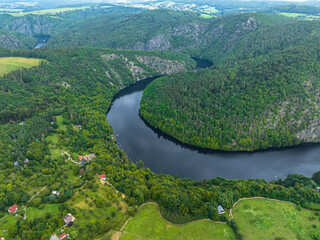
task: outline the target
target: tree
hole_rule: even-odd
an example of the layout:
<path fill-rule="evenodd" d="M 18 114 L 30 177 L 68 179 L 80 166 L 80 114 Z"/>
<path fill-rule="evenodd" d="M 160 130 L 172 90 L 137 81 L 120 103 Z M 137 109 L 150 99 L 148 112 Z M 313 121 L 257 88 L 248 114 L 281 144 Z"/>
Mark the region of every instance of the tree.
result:
<path fill-rule="evenodd" d="M 320 185 L 320 171 L 319 171 L 315 173 L 314 173 L 312 177 L 312 179 L 316 184 Z"/>

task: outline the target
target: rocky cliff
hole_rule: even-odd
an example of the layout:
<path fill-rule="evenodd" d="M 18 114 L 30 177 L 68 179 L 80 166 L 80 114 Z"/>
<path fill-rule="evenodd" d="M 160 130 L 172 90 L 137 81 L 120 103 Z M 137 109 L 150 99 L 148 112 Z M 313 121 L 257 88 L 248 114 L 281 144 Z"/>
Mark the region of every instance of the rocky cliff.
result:
<path fill-rule="evenodd" d="M 3 28 L 12 32 L 16 32 L 31 36 L 38 35 L 52 35 L 56 28 L 61 22 L 62 21 L 58 18 L 54 18 L 50 16 L 40 15 L 27 15 L 27 16 L 11 18 L 9 21 L 7 21 Z"/>
<path fill-rule="evenodd" d="M 13 49 L 31 49 L 36 45 L 37 41 L 35 38 L 28 36 L 26 36 L 22 34 L 9 32 L 7 31 L 0 31 L 0 47 L 4 48 Z"/>
<path fill-rule="evenodd" d="M 126 85 L 125 81 L 128 77 L 137 81 L 151 77 L 163 75 L 168 75 L 189 70 L 195 67 L 196 63 L 191 59 L 182 55 L 177 55 L 177 57 L 162 55 L 164 56 L 151 55 L 153 54 L 149 52 L 145 53 L 142 52 L 134 54 L 128 54 L 124 55 L 123 52 L 115 52 L 108 54 L 102 54 L 101 58 L 106 66 L 105 71 L 106 76 L 109 78 L 111 85 L 115 85 L 119 82 L 122 87 Z M 126 75 L 122 74 L 126 71 Z"/>

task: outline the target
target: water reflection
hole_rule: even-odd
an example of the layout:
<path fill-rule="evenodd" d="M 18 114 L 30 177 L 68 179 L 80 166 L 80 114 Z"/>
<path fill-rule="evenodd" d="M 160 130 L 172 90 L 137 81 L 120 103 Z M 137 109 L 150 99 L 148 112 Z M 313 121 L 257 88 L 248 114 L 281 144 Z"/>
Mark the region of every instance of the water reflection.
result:
<path fill-rule="evenodd" d="M 143 161 L 146 167 L 157 173 L 161 172 L 199 180 L 205 178 L 210 179 L 218 176 L 233 179 L 263 178 L 269 180 L 283 178 L 290 173 L 299 173 L 310 177 L 314 172 L 320 170 L 320 146 L 316 144 L 304 145 L 293 148 L 289 148 L 281 150 L 245 153 L 207 152 L 194 149 L 190 149 L 186 146 L 173 141 L 165 136 L 156 132 L 145 124 L 145 123 L 139 116 L 138 110 L 143 91 L 139 90 L 128 94 L 123 94 L 115 100 L 106 118 L 113 128 L 115 133 L 120 135 L 117 138 L 118 146 L 124 150 L 133 162 Z"/>
<path fill-rule="evenodd" d="M 133 85 L 123 90 L 116 96 L 112 105 L 107 115 L 107 119 L 113 128 L 115 133 L 118 134 L 117 141 L 118 146 L 126 152 L 131 161 L 136 162 L 143 160 L 145 167 L 150 168 L 154 172 L 160 173 L 160 172 L 198 180 L 206 178 L 222 177 L 232 179 L 263 178 L 267 180 L 273 180 L 286 177 L 289 173 L 298 173 L 306 176 L 310 176 L 315 172 L 320 170 L 320 144 L 307 144 L 285 149 L 254 152 L 254 153 L 210 151 L 193 147 L 182 143 L 163 133 L 152 127 L 140 118 L 139 113 L 140 102 L 144 88 L 154 79 L 148 79 Z M 208 63 L 199 61 L 202 68 L 208 67 Z"/>

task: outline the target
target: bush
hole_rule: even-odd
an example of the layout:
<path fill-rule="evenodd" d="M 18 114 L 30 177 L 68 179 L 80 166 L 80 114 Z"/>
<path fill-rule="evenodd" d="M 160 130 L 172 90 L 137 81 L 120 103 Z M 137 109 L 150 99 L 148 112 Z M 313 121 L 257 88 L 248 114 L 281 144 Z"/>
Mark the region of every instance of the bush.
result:
<path fill-rule="evenodd" d="M 314 173 L 312 177 L 312 179 L 316 184 L 320 185 L 320 171 L 319 171 L 315 173 Z"/>

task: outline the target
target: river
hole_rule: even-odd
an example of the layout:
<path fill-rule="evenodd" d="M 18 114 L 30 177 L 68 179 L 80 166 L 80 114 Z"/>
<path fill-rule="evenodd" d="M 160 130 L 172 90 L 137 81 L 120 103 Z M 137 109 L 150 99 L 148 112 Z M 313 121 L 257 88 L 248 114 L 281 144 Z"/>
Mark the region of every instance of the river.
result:
<path fill-rule="evenodd" d="M 34 48 L 32 49 L 38 49 L 44 46 L 48 41 L 50 37 L 51 36 L 42 35 L 44 36 L 37 36 L 35 37 L 38 41 Z"/>
<path fill-rule="evenodd" d="M 209 179 L 217 177 L 221 177 L 231 179 L 252 179 L 262 178 L 268 180 L 276 180 L 280 178 L 284 178 L 291 173 L 298 173 L 309 177 L 315 172 L 320 170 L 320 144 L 306 144 L 295 147 L 276 150 L 260 151 L 251 153 L 243 152 L 226 152 L 205 150 L 193 147 L 180 143 L 169 136 L 149 126 L 139 115 L 140 102 L 144 89 L 153 79 L 149 79 L 139 82 L 123 90 L 115 96 L 113 103 L 110 110 L 107 115 L 107 119 L 117 136 L 117 143 L 119 147 L 125 151 L 131 161 L 136 163 L 140 160 L 144 161 L 144 166 L 150 168 L 153 172 L 170 174 L 188 178 L 195 180 Z M 206 62 L 201 62 L 199 68 L 205 67 Z"/>

